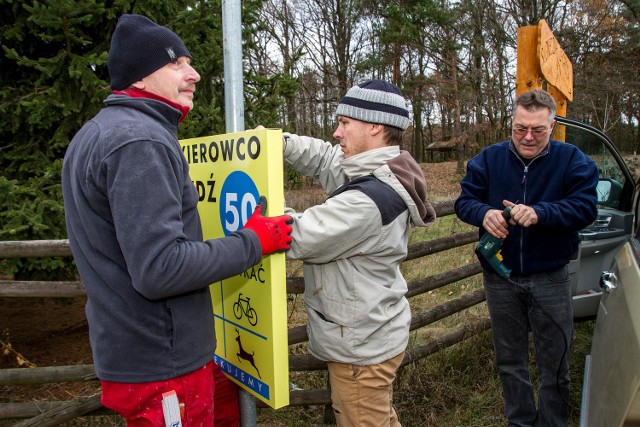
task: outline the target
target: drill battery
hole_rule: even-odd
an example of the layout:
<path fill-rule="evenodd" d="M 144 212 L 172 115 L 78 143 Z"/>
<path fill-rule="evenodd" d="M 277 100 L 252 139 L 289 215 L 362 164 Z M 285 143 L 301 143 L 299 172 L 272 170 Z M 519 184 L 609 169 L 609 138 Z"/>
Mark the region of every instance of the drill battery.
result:
<path fill-rule="evenodd" d="M 501 247 L 504 239 L 495 237 L 488 232 L 485 233 L 480 240 L 476 248 L 476 252 L 481 254 L 483 257 L 491 266 L 497 274 L 506 279 L 510 277 L 511 270 L 503 264 L 503 258 L 501 252 Z M 503 210 L 502 214 L 505 220 L 509 221 L 511 217 L 511 207 L 507 207 Z"/>

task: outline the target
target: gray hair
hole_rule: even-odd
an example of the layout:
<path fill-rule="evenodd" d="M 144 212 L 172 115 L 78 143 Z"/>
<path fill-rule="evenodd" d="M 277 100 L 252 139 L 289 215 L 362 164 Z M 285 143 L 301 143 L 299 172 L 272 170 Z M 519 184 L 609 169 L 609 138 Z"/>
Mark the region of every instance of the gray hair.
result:
<path fill-rule="evenodd" d="M 556 115 L 556 103 L 553 97 L 547 92 L 541 89 L 533 89 L 520 95 L 516 100 L 514 104 L 514 113 L 518 106 L 523 106 L 526 110 L 531 112 L 536 111 L 540 108 L 548 108 L 551 114 L 551 119 Z"/>

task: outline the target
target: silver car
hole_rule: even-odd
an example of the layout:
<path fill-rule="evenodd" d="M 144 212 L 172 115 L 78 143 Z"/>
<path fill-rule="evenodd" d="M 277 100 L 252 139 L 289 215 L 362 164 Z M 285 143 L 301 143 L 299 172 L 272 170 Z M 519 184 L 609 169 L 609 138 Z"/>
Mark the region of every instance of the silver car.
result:
<path fill-rule="evenodd" d="M 636 181 L 611 141 L 601 132 L 589 126 L 569 120 L 557 118 L 560 127 L 555 132 L 566 133 L 566 141 L 578 146 L 595 160 L 599 167 L 600 177 L 598 188 L 598 219 L 580 234 L 581 242 L 579 253 L 570 265 L 574 297 L 574 314 L 576 318 L 597 317 L 590 355 L 586 358 L 582 397 L 580 427 L 601 427 L 640 426 L 640 267 L 640 233 L 637 223 L 639 211 L 637 190 L 640 183 Z"/>

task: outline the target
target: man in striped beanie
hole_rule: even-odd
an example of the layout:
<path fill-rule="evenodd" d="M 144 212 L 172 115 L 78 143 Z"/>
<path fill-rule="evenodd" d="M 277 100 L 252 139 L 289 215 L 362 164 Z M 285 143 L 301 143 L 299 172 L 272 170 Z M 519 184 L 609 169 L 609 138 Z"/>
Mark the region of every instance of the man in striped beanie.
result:
<path fill-rule="evenodd" d="M 393 383 L 408 343 L 411 312 L 406 298 L 407 284 L 398 267 L 408 254 L 409 226 L 427 226 L 435 221 L 435 212 L 427 200 L 426 182 L 420 167 L 408 152 L 400 149 L 403 133 L 412 120 L 409 105 L 396 85 L 380 80 L 369 80 L 352 87 L 340 101 L 336 112 L 338 124 L 333 136 L 339 143 L 335 144 L 314 138 L 284 133 L 284 158 L 286 163 L 302 174 L 316 179 L 330 195 L 324 203 L 309 208 L 298 214 L 288 211 L 294 218 L 291 247 L 287 257 L 304 261 L 305 301 L 308 318 L 309 352 L 328 363 L 332 403 L 338 426 L 401 426 L 392 404 Z"/>

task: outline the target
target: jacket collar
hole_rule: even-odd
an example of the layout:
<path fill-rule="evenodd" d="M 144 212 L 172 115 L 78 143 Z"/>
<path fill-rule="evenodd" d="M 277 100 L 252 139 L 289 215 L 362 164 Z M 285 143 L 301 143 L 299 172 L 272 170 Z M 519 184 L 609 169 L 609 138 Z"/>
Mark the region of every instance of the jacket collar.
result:
<path fill-rule="evenodd" d="M 181 105 L 162 97 L 150 92 L 132 87 L 130 87 L 120 91 L 114 89 L 113 93 L 121 95 L 124 95 L 135 98 L 145 98 L 152 99 L 163 102 L 174 108 L 178 109 L 181 114 L 181 118 L 179 122 L 182 123 L 186 118 L 190 110 L 188 106 Z"/>
<path fill-rule="evenodd" d="M 387 163 L 387 162 L 400 154 L 400 148 L 397 146 L 388 146 L 367 151 L 341 160 L 340 163 L 349 180 L 362 176 L 370 174 L 375 170 Z"/>
<path fill-rule="evenodd" d="M 533 161 L 539 158 L 548 154 L 549 153 L 551 144 L 553 140 L 550 139 L 548 143 L 544 149 L 538 154 L 532 158 L 526 159 L 520 155 L 518 151 L 512 138 L 509 138 L 509 147 L 512 152 L 526 165 L 530 164 Z"/>

